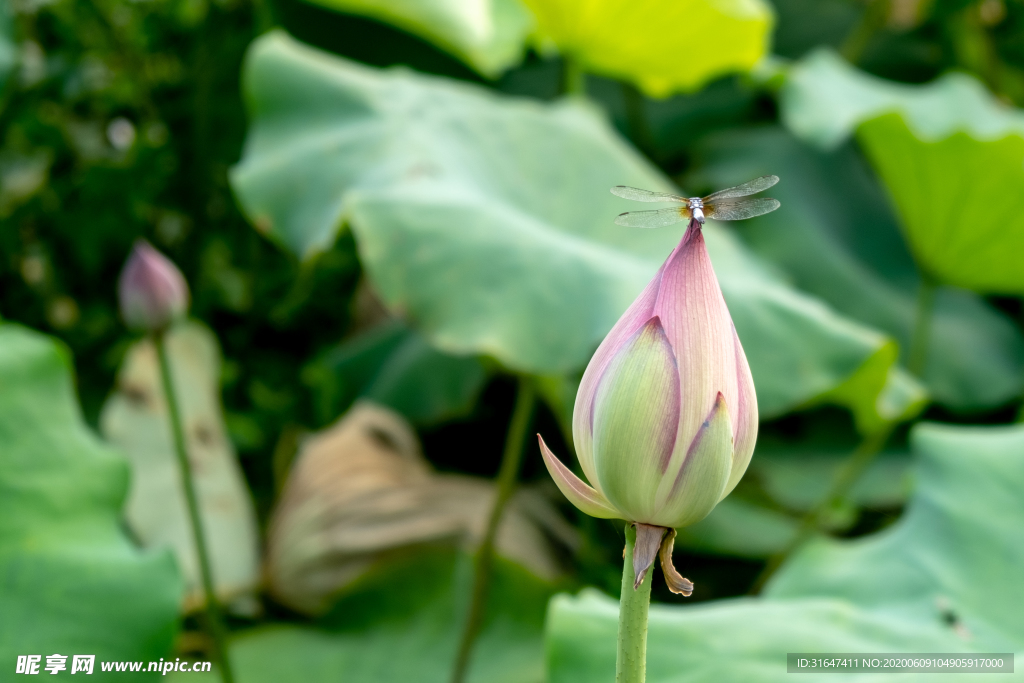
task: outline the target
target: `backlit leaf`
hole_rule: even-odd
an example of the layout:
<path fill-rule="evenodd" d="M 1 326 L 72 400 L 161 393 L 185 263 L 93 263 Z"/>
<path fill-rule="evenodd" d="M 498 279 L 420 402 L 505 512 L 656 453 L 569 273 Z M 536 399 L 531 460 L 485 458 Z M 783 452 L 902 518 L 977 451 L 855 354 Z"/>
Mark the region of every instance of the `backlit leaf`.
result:
<path fill-rule="evenodd" d="M 770 5 L 759 0 L 649 0 L 642 2 L 623 0 L 603 0 L 583 2 L 579 0 L 525 0 L 536 16 L 540 38 L 554 45 L 567 58 L 577 60 L 581 69 L 634 82 L 649 95 L 662 97 L 677 91 L 693 91 L 714 78 L 728 73 L 748 70 L 765 56 L 774 19 Z"/>
<path fill-rule="evenodd" d="M 915 258 L 923 271 L 940 281 L 986 293 L 1024 293 L 1024 273 L 1018 256 L 1024 249 L 1024 215 L 1018 202 L 1024 183 L 1024 113 L 997 101 L 978 81 L 964 74 L 950 74 L 924 86 L 895 84 L 857 71 L 829 52 L 818 52 L 791 69 L 781 93 L 782 119 L 800 136 L 829 149 L 854 132 L 888 190 Z"/>

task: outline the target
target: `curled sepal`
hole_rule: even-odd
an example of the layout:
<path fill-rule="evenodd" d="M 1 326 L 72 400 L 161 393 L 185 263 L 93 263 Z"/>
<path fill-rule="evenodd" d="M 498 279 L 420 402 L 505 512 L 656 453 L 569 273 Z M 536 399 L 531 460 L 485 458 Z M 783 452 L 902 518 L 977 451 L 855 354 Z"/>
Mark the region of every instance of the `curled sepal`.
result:
<path fill-rule="evenodd" d="M 668 533 L 664 536 L 660 546 L 660 561 L 667 586 L 671 592 L 688 597 L 692 594 L 695 585 L 679 573 L 674 566 L 672 559 L 676 529 L 668 529 Z"/>
<path fill-rule="evenodd" d="M 640 523 L 635 523 L 636 531 L 636 539 L 633 556 L 634 582 L 634 591 L 640 586 L 658 554 L 659 549 L 662 544 L 662 539 L 668 529 L 664 527 L 656 526 Z"/>
<path fill-rule="evenodd" d="M 614 519 L 623 518 L 622 514 L 611 505 L 602 494 L 581 480 L 566 467 L 548 448 L 542 437 L 538 433 L 538 439 L 544 462 L 552 478 L 561 492 L 573 505 L 586 514 L 598 518 Z"/>

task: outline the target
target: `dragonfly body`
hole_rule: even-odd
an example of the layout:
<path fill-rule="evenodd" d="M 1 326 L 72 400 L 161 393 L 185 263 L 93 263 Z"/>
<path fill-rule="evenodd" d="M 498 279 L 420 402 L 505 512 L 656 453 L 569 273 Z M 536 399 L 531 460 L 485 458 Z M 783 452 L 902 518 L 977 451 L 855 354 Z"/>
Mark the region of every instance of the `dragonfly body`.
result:
<path fill-rule="evenodd" d="M 689 208 L 693 219 L 697 220 L 702 225 L 705 223 L 705 217 L 703 211 L 704 206 L 703 201 L 701 198 L 694 197 L 689 199 Z"/>
<path fill-rule="evenodd" d="M 618 185 L 610 190 L 613 194 L 631 200 L 647 202 L 674 202 L 682 205 L 664 209 L 649 211 L 637 211 L 620 214 L 615 221 L 619 225 L 649 228 L 665 226 L 685 220 L 695 221 L 702 226 L 707 218 L 718 220 L 739 220 L 766 214 L 780 207 L 780 203 L 773 198 L 748 196 L 769 188 L 779 181 L 778 176 L 771 175 L 760 177 L 738 186 L 722 190 L 703 197 L 685 197 L 668 193 L 656 192 Z"/>

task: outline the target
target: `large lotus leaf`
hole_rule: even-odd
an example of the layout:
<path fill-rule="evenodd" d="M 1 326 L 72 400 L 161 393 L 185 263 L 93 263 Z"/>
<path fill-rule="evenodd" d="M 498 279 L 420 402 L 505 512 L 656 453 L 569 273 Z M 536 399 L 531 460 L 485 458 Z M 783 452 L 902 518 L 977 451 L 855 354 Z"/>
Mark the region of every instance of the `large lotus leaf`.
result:
<path fill-rule="evenodd" d="M 126 462 L 87 429 L 78 408 L 67 350 L 40 334 L 10 323 L 0 323 L 0 574 L 0 654 L 4 681 L 14 674 L 17 655 L 42 655 L 42 669 L 49 654 L 66 654 L 69 673 L 73 654 L 96 655 L 95 671 L 105 660 L 156 660 L 169 652 L 176 629 L 182 585 L 170 553 L 143 553 L 134 548 L 120 525 L 120 511 L 129 484 Z"/>
<path fill-rule="evenodd" d="M 344 342 L 327 351 L 303 371 L 303 381 L 315 391 L 318 411 L 323 422 L 328 422 L 344 412 L 355 398 L 366 398 L 394 409 L 415 424 L 430 425 L 468 414 L 472 408 L 487 379 L 486 369 L 481 359 L 471 356 L 452 356 L 434 349 L 422 336 L 399 321 L 393 321 L 368 331 Z"/>
<path fill-rule="evenodd" d="M 760 0 L 650 0 L 644 3 L 625 0 L 524 0 L 534 13 L 541 41 L 551 44 L 585 70 L 634 82 L 649 95 L 663 97 L 677 91 L 693 91 L 712 79 L 726 73 L 748 70 L 766 55 L 774 18 L 771 6 Z"/>
<path fill-rule="evenodd" d="M 346 13 L 361 15 L 387 22 L 425 39 L 454 55 L 485 76 L 494 77 L 520 61 L 524 52 L 525 42 L 533 23 L 529 13 L 519 0 L 308 0 L 314 3 Z"/>
<path fill-rule="evenodd" d="M 946 602 L 976 642 L 1003 651 L 1024 649 L 1024 626 L 1016 602 L 1006 596 L 1021 595 L 1020 569 L 1024 564 L 1024 498 L 1019 493 L 1024 483 L 1024 426 L 996 427 L 959 427 L 926 423 L 915 428 L 911 437 L 912 448 L 920 457 L 914 493 L 906 513 L 897 525 L 871 539 L 852 543 L 821 540 L 806 547 L 769 585 L 766 592 L 772 597 L 821 596 L 837 597 L 874 609 L 895 611 L 927 621 L 935 619 L 937 601 Z"/>
<path fill-rule="evenodd" d="M 929 424 L 916 427 L 910 440 L 919 459 L 914 494 L 903 519 L 880 533 L 853 541 L 815 541 L 798 553 L 776 576 L 761 599 L 746 598 L 693 607 L 652 606 L 648 655 L 648 681 L 786 681 L 786 652 L 1013 652 L 1024 653 L 1024 623 L 1019 616 L 1020 568 L 1024 563 L 1024 499 L 1018 493 L 1024 485 L 1024 426 L 967 428 Z M 559 596 L 551 604 L 547 627 L 550 683 L 609 680 L 614 669 L 616 601 L 590 592 L 577 597 Z M 963 674 L 929 674 L 928 680 L 961 680 Z M 871 680 L 904 680 L 905 674 L 875 674 Z M 1021 680 L 1019 673 L 1000 680 Z"/>
<path fill-rule="evenodd" d="M 923 623 L 886 612 L 862 609 L 843 600 L 819 598 L 776 600 L 743 598 L 679 608 L 655 604 L 650 607 L 646 683 L 760 683 L 793 681 L 793 674 L 787 674 L 787 652 L 829 653 L 1008 652 L 959 638 L 951 628 L 940 623 L 938 609 L 933 623 Z M 601 683 L 614 680 L 618 602 L 591 589 L 577 596 L 559 595 L 552 599 L 546 628 L 548 683 Z M 953 683 L 964 681 L 1021 681 L 1021 674 L 913 674 L 880 672 L 857 678 L 831 672 L 819 681 L 869 680 L 880 683 L 902 683 L 906 681 Z"/>
<path fill-rule="evenodd" d="M 1020 194 L 1024 186 L 1024 114 L 1019 130 L 995 140 L 980 140 L 965 132 L 957 132 L 941 140 L 923 142 L 897 114 L 891 114 L 863 123 L 858 132 L 858 139 L 889 189 L 916 257 L 924 270 L 939 280 L 984 293 L 1024 293 L 1024 273 L 1019 256 L 1024 250 L 1024 214 L 1021 210 Z"/>
<path fill-rule="evenodd" d="M 220 396 L 221 357 L 216 338 L 206 327 L 192 321 L 173 327 L 167 335 L 166 346 L 204 528 L 216 593 L 226 601 L 252 592 L 260 581 L 258 537 L 255 507 L 224 424 Z M 148 338 L 129 347 L 118 375 L 117 386 L 104 405 L 99 422 L 104 437 L 127 455 L 133 473 L 125 508 L 125 521 L 143 547 L 167 547 L 173 549 L 186 583 L 185 605 L 188 610 L 200 608 L 205 602 L 199 566 L 168 415 L 155 347 Z"/>
<path fill-rule="evenodd" d="M 795 133 L 826 148 L 837 145 L 853 131 L 886 185 L 915 257 L 923 270 L 941 281 L 986 293 L 1024 293 L 1024 273 L 1017 256 L 1024 250 L 1024 212 L 1020 212 L 1019 197 L 1024 184 L 1024 113 L 1001 104 L 976 80 L 964 74 L 951 74 L 925 86 L 898 85 L 857 71 L 829 52 L 817 52 L 791 70 L 781 93 L 782 117 Z"/>
<path fill-rule="evenodd" d="M 470 557 L 431 549 L 380 564 L 365 582 L 336 604 L 332 615 L 318 628 L 280 625 L 256 629 L 236 636 L 232 644 L 232 658 L 238 683 L 277 683 L 281 681 L 368 683 L 407 681 L 419 683 L 447 683 L 451 676 L 472 581 Z M 497 557 L 484 622 L 467 676 L 470 683 L 540 683 L 544 681 L 542 631 L 545 609 L 553 588 L 515 565 Z M 204 681 L 193 674 L 179 676 L 180 680 Z"/>
<path fill-rule="evenodd" d="M 843 314 L 887 332 L 899 341 L 903 355 L 909 346 L 916 316 L 919 282 L 915 267 L 879 184 L 851 144 L 824 153 L 804 145 L 780 128 L 768 127 L 710 137 L 697 148 L 701 183 L 710 187 L 726 186 L 770 172 L 784 178 L 772 191 L 786 209 L 743 223 L 741 237 L 757 254 L 781 268 L 799 288 L 821 298 Z M 1024 339 L 1011 320 L 969 291 L 941 286 L 936 294 L 928 345 L 928 358 L 923 379 L 933 399 L 958 411 L 986 409 L 1002 405 L 1021 393 L 1024 373 Z"/>
<path fill-rule="evenodd" d="M 354 230 L 366 272 L 386 304 L 411 322 L 438 349 L 457 355 L 489 354 L 511 369 L 538 374 L 566 373 L 583 367 L 599 342 L 675 246 L 684 226 L 655 230 L 628 230 L 611 222 L 617 213 L 637 206 L 612 196 L 607 189 L 618 183 L 671 190 L 668 181 L 621 141 L 593 109 L 576 101 L 550 105 L 504 98 L 471 86 L 396 70 L 376 71 L 313 50 L 277 33 L 258 40 L 248 58 L 244 80 L 253 121 L 242 162 L 232 171 L 232 183 L 241 204 L 256 226 L 303 257 L 328 244 L 344 222 Z M 705 238 L 752 368 L 762 415 L 778 414 L 838 387 L 887 346 L 886 337 L 835 314 L 831 309 L 785 285 L 721 226 L 708 226 Z M 877 395 L 856 397 L 874 404 Z"/>

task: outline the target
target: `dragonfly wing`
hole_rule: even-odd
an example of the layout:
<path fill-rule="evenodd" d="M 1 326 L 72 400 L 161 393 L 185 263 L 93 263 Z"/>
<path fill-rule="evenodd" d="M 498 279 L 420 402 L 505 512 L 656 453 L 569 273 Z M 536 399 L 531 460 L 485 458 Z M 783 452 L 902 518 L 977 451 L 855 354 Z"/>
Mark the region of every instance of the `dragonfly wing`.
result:
<path fill-rule="evenodd" d="M 623 213 L 616 217 L 615 223 L 623 226 L 645 228 L 655 228 L 674 224 L 690 218 L 690 211 L 688 207 L 671 207 L 664 209 Z"/>
<path fill-rule="evenodd" d="M 704 211 L 707 217 L 718 221 L 741 220 L 766 214 L 779 208 L 781 202 L 772 198 L 751 198 L 749 199 L 736 199 L 719 201 L 705 206 Z"/>
<path fill-rule="evenodd" d="M 760 177 L 737 186 L 715 192 L 703 198 L 704 203 L 720 200 L 743 197 L 760 192 L 773 186 L 779 181 L 779 177 L 774 175 L 769 175 Z"/>
<path fill-rule="evenodd" d="M 610 189 L 612 194 L 630 200 L 646 202 L 663 202 L 668 201 L 689 203 L 689 199 L 674 194 L 666 193 L 656 192 L 625 186 L 616 186 Z"/>

